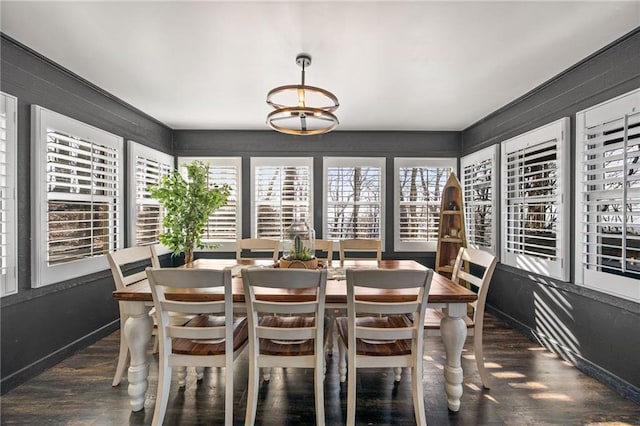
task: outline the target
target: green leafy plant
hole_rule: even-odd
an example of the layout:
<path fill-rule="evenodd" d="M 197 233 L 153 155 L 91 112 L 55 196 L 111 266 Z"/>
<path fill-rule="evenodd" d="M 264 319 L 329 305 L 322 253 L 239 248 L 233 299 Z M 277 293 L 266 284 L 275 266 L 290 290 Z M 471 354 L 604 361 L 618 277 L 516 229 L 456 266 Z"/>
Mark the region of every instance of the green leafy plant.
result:
<path fill-rule="evenodd" d="M 315 257 L 309 248 L 304 246 L 303 242 L 300 236 L 296 235 L 294 239 L 292 250 L 287 259 L 288 261 L 296 260 L 307 261 L 311 260 Z"/>
<path fill-rule="evenodd" d="M 163 224 L 166 231 L 159 236 L 159 241 L 172 251 L 174 256 L 185 253 L 185 262 L 192 262 L 194 249 L 211 248 L 216 245 L 202 242 L 201 237 L 208 219 L 213 212 L 226 204 L 231 188 L 227 185 L 215 185 L 211 188 L 208 182 L 208 165 L 200 161 L 195 161 L 184 166 L 187 172 L 186 181 L 178 170 L 162 177 L 158 185 L 149 187 L 151 197 L 158 200 L 165 209 Z"/>

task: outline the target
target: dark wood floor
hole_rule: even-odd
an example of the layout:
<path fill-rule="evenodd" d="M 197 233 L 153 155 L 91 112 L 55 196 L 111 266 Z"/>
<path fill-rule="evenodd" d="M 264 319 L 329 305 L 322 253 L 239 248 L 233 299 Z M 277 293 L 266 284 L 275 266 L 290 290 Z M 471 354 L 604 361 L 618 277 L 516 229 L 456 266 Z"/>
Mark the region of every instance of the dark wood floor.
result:
<path fill-rule="evenodd" d="M 492 390 L 483 391 L 475 366 L 470 343 L 465 348 L 463 366 L 465 370 L 464 391 L 460 413 L 448 412 L 443 389 L 443 375 L 444 349 L 439 337 L 429 337 L 426 344 L 424 384 L 427 420 L 431 426 L 452 425 L 640 425 L 640 406 L 624 399 L 608 388 L 489 316 L 486 321 L 485 350 L 493 380 Z M 1 425 L 147 425 L 151 423 L 155 399 L 157 372 L 157 357 L 153 358 L 145 411 L 130 413 L 126 380 L 118 387 L 110 387 L 117 357 L 118 333 L 114 333 L 33 379 L 2 396 Z M 270 383 L 262 383 L 256 424 L 269 425 L 315 425 L 313 388 L 311 371 L 274 369 Z M 398 386 L 394 386 L 392 370 L 365 370 L 358 378 L 357 424 L 370 425 L 414 425 L 410 378 L 406 375 Z M 204 381 L 197 384 L 194 373 L 190 372 L 185 390 L 178 390 L 174 376 L 165 425 L 195 425 L 224 424 L 224 383 L 218 370 L 206 372 Z M 339 384 L 336 353 L 328 362 L 325 389 L 327 425 L 343 425 L 346 412 L 346 386 Z M 248 363 L 245 352 L 235 363 L 235 424 L 242 424 L 245 410 Z"/>

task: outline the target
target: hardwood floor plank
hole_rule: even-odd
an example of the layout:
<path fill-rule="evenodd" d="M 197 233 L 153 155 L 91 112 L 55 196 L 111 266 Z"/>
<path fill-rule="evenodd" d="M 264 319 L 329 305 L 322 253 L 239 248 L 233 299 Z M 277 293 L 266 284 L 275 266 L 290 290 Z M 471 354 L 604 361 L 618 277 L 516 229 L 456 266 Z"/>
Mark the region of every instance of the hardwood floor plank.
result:
<path fill-rule="evenodd" d="M 423 381 L 427 420 L 430 425 L 640 425 L 640 406 L 623 398 L 599 382 L 585 375 L 567 363 L 492 317 L 485 318 L 485 353 L 492 382 L 491 390 L 483 390 L 473 357 L 472 342 L 470 337 L 463 352 L 464 392 L 460 413 L 449 413 L 443 389 L 444 349 L 439 337 L 427 337 L 425 347 L 425 368 Z M 117 359 L 118 333 L 114 333 L 2 396 L 1 425 L 151 425 L 155 398 L 157 374 L 157 357 L 152 357 L 149 388 L 146 394 L 145 410 L 137 413 L 130 412 L 126 379 L 115 389 L 110 386 Z M 296 369 L 273 369 L 270 383 L 262 383 L 258 400 L 257 425 L 315 425 L 313 378 L 311 371 Z M 357 423 L 368 425 L 414 425 L 410 376 L 405 372 L 400 383 L 394 386 L 392 370 L 374 369 L 358 371 L 357 406 Z M 198 384 L 193 371 L 189 372 L 186 389 L 179 389 L 174 373 L 165 425 L 215 425 L 224 423 L 224 381 L 221 369 L 206 370 L 204 379 Z M 346 414 L 346 384 L 340 384 L 338 378 L 338 349 L 332 357 L 328 358 L 325 385 L 325 402 L 327 425 L 343 425 Z M 248 362 L 245 352 L 234 365 L 234 424 L 243 425 L 246 402 Z"/>

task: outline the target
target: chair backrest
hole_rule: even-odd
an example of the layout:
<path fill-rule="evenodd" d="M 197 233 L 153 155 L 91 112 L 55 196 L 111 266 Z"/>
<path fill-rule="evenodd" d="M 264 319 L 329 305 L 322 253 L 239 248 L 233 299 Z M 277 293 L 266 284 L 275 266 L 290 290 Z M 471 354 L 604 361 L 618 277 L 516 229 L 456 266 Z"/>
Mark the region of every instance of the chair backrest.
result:
<path fill-rule="evenodd" d="M 422 354 L 423 330 L 423 324 L 433 273 L 432 269 L 420 270 L 346 269 L 347 285 L 347 306 L 349 326 L 349 330 L 355 330 L 354 334 L 349 332 L 349 342 L 348 347 L 355 347 L 356 339 L 363 339 L 382 342 L 400 339 L 410 339 L 414 341 L 413 347 L 417 353 Z M 366 299 L 367 289 L 389 290 L 400 289 L 416 289 L 416 296 L 414 300 L 404 302 L 392 301 L 372 301 Z M 387 328 L 367 327 L 365 322 L 361 322 L 356 327 L 356 320 L 357 316 L 377 316 L 401 318 L 403 321 L 388 321 L 393 325 Z M 413 315 L 413 321 L 406 320 L 407 314 Z"/>
<path fill-rule="evenodd" d="M 315 241 L 316 257 L 323 259 L 330 262 L 333 258 L 333 241 L 329 240 L 316 239 Z M 326 257 L 318 257 L 318 251 L 326 252 Z"/>
<path fill-rule="evenodd" d="M 125 276 L 123 273 L 122 267 L 128 264 L 132 264 L 138 262 L 146 261 L 150 262 L 150 266 L 154 268 L 159 268 L 160 266 L 158 258 L 153 244 L 146 246 L 139 246 L 121 249 L 107 254 L 107 258 L 111 269 L 115 284 L 116 289 L 120 290 L 130 285 L 148 279 L 144 269 L 138 272 Z"/>
<path fill-rule="evenodd" d="M 277 240 L 258 238 L 257 239 L 251 238 L 243 239 L 237 240 L 236 247 L 236 260 L 251 259 L 256 257 L 251 257 L 243 256 L 243 250 L 246 250 L 250 252 L 255 251 L 271 252 L 274 262 L 278 261 L 280 242 Z"/>
<path fill-rule="evenodd" d="M 472 304 L 474 307 L 474 322 L 476 322 L 476 318 L 483 315 L 490 282 L 498 259 L 493 255 L 482 250 L 470 248 L 461 247 L 456 258 L 452 274 L 452 281 L 459 284 L 463 281 L 478 287 L 478 299 Z M 479 272 L 481 268 L 481 276 L 474 275 L 473 272 Z"/>
<path fill-rule="evenodd" d="M 146 273 L 148 277 L 157 314 L 161 354 L 172 354 L 172 343 L 174 339 L 189 339 L 194 341 L 201 340 L 207 343 L 211 343 L 216 340 L 225 342 L 225 354 L 233 359 L 233 310 L 232 277 L 230 268 L 222 270 L 171 268 L 147 268 Z M 219 300 L 209 301 L 181 301 L 166 299 L 167 290 L 172 289 L 209 289 L 220 294 Z M 227 321 L 209 321 L 196 327 L 185 325 L 181 323 L 173 324 L 170 320 L 170 314 L 183 316 L 204 314 L 214 316 L 224 316 Z"/>
<path fill-rule="evenodd" d="M 281 342 L 315 339 L 315 354 L 323 354 L 322 348 L 324 337 L 324 310 L 327 273 L 326 269 L 318 270 L 290 269 L 244 268 L 242 274 L 249 325 L 249 345 L 251 353 L 258 353 L 259 347 L 258 339 L 269 339 Z M 288 317 L 292 315 L 299 316 L 315 316 L 314 327 L 299 326 L 295 323 L 288 323 L 287 328 L 265 327 L 260 325 L 259 319 L 262 315 Z M 300 297 L 295 300 L 285 302 L 256 299 L 256 287 L 262 287 L 276 289 L 294 290 Z"/>
<path fill-rule="evenodd" d="M 339 249 L 340 261 L 351 259 L 355 260 L 372 259 L 374 258 L 379 261 L 381 260 L 381 255 L 382 249 L 380 240 L 368 239 L 349 239 L 345 240 L 340 240 Z M 362 253 L 358 256 L 353 256 L 348 253 L 353 251 L 357 252 L 372 252 L 371 256 L 365 257 Z"/>

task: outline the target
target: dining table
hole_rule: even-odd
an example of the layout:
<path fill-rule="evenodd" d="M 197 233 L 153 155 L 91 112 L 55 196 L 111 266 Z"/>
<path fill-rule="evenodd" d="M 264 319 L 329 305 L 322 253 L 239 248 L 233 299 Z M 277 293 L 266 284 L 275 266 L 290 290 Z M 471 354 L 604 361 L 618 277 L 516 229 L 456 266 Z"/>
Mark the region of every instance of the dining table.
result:
<path fill-rule="evenodd" d="M 434 272 L 428 299 L 429 307 L 443 308 L 444 314 L 441 324 L 441 334 L 445 350 L 445 364 L 443 369 L 448 407 L 453 412 L 460 410 L 460 400 L 463 393 L 461 356 L 467 333 L 467 327 L 464 320 L 467 314 L 467 304 L 477 299 L 476 293 L 455 283 L 445 276 Z M 143 280 L 113 292 L 114 299 L 120 302 L 121 315 L 125 315 L 124 338 L 130 352 L 130 364 L 128 370 L 128 391 L 132 412 L 143 410 L 148 383 L 149 364 L 148 343 L 152 337 L 153 321 L 149 314 L 153 304 L 149 281 Z M 428 269 L 415 260 L 346 260 L 341 262 L 334 260 L 322 266 L 328 269 L 325 304 L 327 309 L 347 309 L 346 270 L 352 268 L 387 269 Z M 214 269 L 232 268 L 234 311 L 241 311 L 245 305 L 244 292 L 240 270 L 246 267 L 278 267 L 271 259 L 253 259 L 238 261 L 234 259 L 197 259 L 181 268 Z M 255 295 L 261 300 L 294 301 L 309 300 L 313 295 L 313 290 L 288 290 L 263 288 Z M 405 301 L 415 297 L 415 289 L 391 290 L 371 289 L 365 294 L 359 293 L 359 297 L 373 301 Z M 170 297 L 176 300 L 194 300 L 198 301 L 217 300 L 224 296 L 222 290 L 176 289 Z"/>

